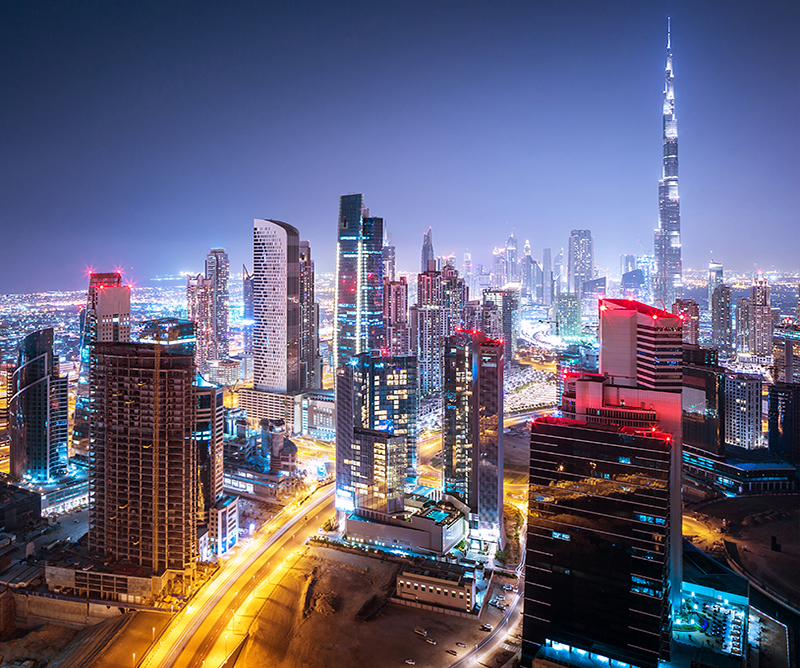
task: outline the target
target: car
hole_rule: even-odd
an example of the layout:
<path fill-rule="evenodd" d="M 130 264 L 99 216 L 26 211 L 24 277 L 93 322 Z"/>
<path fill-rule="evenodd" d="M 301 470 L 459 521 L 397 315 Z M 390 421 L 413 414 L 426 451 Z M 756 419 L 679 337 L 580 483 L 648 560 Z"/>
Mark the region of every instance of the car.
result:
<path fill-rule="evenodd" d="M 486 631 L 492 631 L 493 629 L 492 625 L 487 623 L 484 623 L 480 628 L 481 630 Z"/>
<path fill-rule="evenodd" d="M 466 646 L 466 644 L 462 642 L 456 642 L 455 644 L 459 647 L 465 648 Z"/>
<path fill-rule="evenodd" d="M 453 655 L 453 656 L 457 656 L 457 652 L 455 650 L 449 649 L 445 651 L 448 652 L 446 653 Z"/>
<path fill-rule="evenodd" d="M 405 663 L 409 665 L 415 665 L 415 660 L 409 658 L 405 660 Z"/>
<path fill-rule="evenodd" d="M 435 640 L 426 637 L 425 640 L 428 644 L 435 645 L 437 644 Z"/>

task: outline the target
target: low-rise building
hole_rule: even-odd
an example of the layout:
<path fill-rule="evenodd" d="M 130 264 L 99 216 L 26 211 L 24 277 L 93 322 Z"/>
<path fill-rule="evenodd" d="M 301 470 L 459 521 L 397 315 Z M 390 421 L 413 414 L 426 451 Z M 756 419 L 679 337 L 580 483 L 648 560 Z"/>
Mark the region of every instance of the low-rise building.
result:
<path fill-rule="evenodd" d="M 475 578 L 462 566 L 439 563 L 433 565 L 409 565 L 397 575 L 396 592 L 400 599 L 467 612 L 472 612 L 475 606 L 476 588 Z"/>

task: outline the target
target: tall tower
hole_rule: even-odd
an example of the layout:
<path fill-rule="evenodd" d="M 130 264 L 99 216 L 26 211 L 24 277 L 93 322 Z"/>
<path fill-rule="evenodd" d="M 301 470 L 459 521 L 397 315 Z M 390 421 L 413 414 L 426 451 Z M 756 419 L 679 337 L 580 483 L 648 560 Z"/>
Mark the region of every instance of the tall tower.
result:
<path fill-rule="evenodd" d="M 442 375 L 443 341 L 446 334 L 446 323 L 442 279 L 441 272 L 430 270 L 418 275 L 417 286 L 417 304 L 412 314 L 414 318 L 414 348 L 419 361 L 419 390 L 422 397 L 441 391 Z"/>
<path fill-rule="evenodd" d="M 407 280 L 404 275 L 399 281 L 392 281 L 384 277 L 384 310 L 385 348 L 390 355 L 411 355 L 411 333 L 408 315 L 408 287 Z"/>
<path fill-rule="evenodd" d="M 289 393 L 300 389 L 300 321 L 301 317 L 300 294 L 300 243 L 298 230 L 289 224 L 274 220 L 254 219 L 254 309 L 255 319 L 254 342 L 254 389 L 274 393 Z"/>
<path fill-rule="evenodd" d="M 242 325 L 244 353 L 251 356 L 253 352 L 254 311 L 253 276 L 248 272 L 247 268 L 243 264 L 243 321 Z"/>
<path fill-rule="evenodd" d="M 18 349 L 17 366 L 11 378 L 9 407 L 10 445 L 10 472 L 14 478 L 45 482 L 67 472 L 68 456 L 68 382 L 66 376 L 59 375 L 59 361 L 54 352 L 54 332 L 51 327 L 31 333 L 22 340 Z"/>
<path fill-rule="evenodd" d="M 553 273 L 551 249 L 546 247 L 543 251 L 542 261 L 543 281 L 543 286 L 542 303 L 546 306 L 551 306 L 553 299 Z"/>
<path fill-rule="evenodd" d="M 568 266 L 568 292 L 577 294 L 580 299 L 582 295 L 582 288 L 584 283 L 594 278 L 594 257 L 593 238 L 590 230 L 572 230 L 569 243 Z"/>
<path fill-rule="evenodd" d="M 750 308 L 749 349 L 750 353 L 756 355 L 771 355 L 772 347 L 773 319 L 771 310 L 769 281 L 765 278 L 758 276 L 751 287 Z"/>
<path fill-rule="evenodd" d="M 421 253 L 421 273 L 428 271 L 428 261 L 435 261 L 435 256 L 433 244 L 432 228 L 429 228 L 428 232 L 423 234 L 423 241 Z"/>
<path fill-rule="evenodd" d="M 195 363 L 197 370 L 202 376 L 208 372 L 208 361 L 215 358 L 216 343 L 214 337 L 213 312 L 214 289 L 213 280 L 206 278 L 201 273 L 196 276 L 187 276 L 187 318 L 195 323 L 197 340 L 195 356 Z"/>
<path fill-rule="evenodd" d="M 682 297 L 682 271 L 678 182 L 678 136 L 675 112 L 674 80 L 672 63 L 671 36 L 668 18 L 667 55 L 662 117 L 663 137 L 662 177 L 659 183 L 659 225 L 655 232 L 654 243 L 654 252 L 656 263 L 656 273 L 654 283 L 654 300 L 661 300 L 667 306 Z"/>
<path fill-rule="evenodd" d="M 723 283 L 723 265 L 713 260 L 709 261 L 708 276 L 708 308 L 711 312 L 713 301 L 713 296 L 715 289 Z"/>
<path fill-rule="evenodd" d="M 734 348 L 733 313 L 732 291 L 730 286 L 723 283 L 717 286 L 712 295 L 711 307 L 712 319 L 712 341 L 714 346 L 727 355 L 730 355 Z"/>
<path fill-rule="evenodd" d="M 341 195 L 339 212 L 335 296 L 333 358 L 334 368 L 345 363 L 354 355 L 373 349 L 380 349 L 383 344 L 383 218 L 369 217 L 369 210 L 364 207 L 363 194 Z"/>
<path fill-rule="evenodd" d="M 319 340 L 318 331 L 319 309 L 318 305 L 315 301 L 314 268 L 309 241 L 300 241 L 299 255 L 300 271 L 300 365 L 301 377 L 300 384 L 302 389 L 321 389 L 322 375 L 322 359 L 319 354 Z"/>
<path fill-rule="evenodd" d="M 472 535 L 479 540 L 494 542 L 502 540 L 503 486 L 503 369 L 504 347 L 502 342 L 490 339 L 480 332 L 459 331 L 446 339 L 442 403 L 444 416 L 442 425 L 443 451 L 443 488 L 445 493 L 454 495 L 469 506 L 475 517 L 471 522 Z"/>
<path fill-rule="evenodd" d="M 213 339 L 212 359 L 225 359 L 229 353 L 228 327 L 229 313 L 229 293 L 228 289 L 229 271 L 229 263 L 227 254 L 223 248 L 213 248 L 207 254 L 205 266 L 205 277 L 212 282 L 211 320 Z"/>

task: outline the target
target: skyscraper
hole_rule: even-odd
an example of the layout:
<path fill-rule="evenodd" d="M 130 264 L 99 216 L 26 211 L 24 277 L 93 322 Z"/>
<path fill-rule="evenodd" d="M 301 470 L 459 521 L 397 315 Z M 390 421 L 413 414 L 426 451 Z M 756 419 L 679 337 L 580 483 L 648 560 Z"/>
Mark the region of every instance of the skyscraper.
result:
<path fill-rule="evenodd" d="M 423 240 L 421 252 L 421 265 L 420 272 L 423 273 L 429 270 L 428 261 L 435 261 L 435 256 L 433 244 L 432 228 L 429 228 L 428 232 L 423 234 Z"/>
<path fill-rule="evenodd" d="M 725 441 L 727 445 L 750 449 L 761 448 L 763 444 L 762 427 L 762 394 L 763 380 L 759 375 L 739 374 L 727 374 L 725 380 Z"/>
<path fill-rule="evenodd" d="M 395 281 L 396 269 L 396 249 L 392 241 L 392 235 L 388 233 L 388 238 L 383 247 L 382 255 L 383 259 L 383 274 L 385 278 L 391 281 Z"/>
<path fill-rule="evenodd" d="M 591 660 L 593 654 L 606 664 L 657 668 L 659 661 L 670 658 L 671 605 L 675 551 L 671 549 L 673 519 L 671 487 L 675 480 L 671 436 L 657 431 L 548 417 L 536 419 L 531 426 L 530 483 L 531 498 L 528 525 L 521 665 L 531 667 L 535 657 L 568 665 L 572 652 Z"/>
<path fill-rule="evenodd" d="M 578 295 L 579 300 L 582 296 L 583 283 L 594 279 L 594 257 L 593 238 L 590 230 L 572 230 L 569 242 L 568 267 L 568 284 L 567 291 Z"/>
<path fill-rule="evenodd" d="M 419 364 L 419 392 L 424 397 L 440 391 L 442 379 L 443 341 L 445 336 L 446 319 L 444 309 L 442 282 L 442 274 L 438 271 L 432 270 L 419 274 L 417 284 L 417 304 L 412 314 L 414 318 L 414 345 Z"/>
<path fill-rule="evenodd" d="M 699 306 L 694 299 L 677 299 L 672 306 L 672 312 L 682 317 L 683 323 L 682 322 L 683 342 L 694 345 L 699 345 L 699 327 L 700 311 Z"/>
<path fill-rule="evenodd" d="M 515 282 L 519 280 L 518 265 L 519 260 L 518 253 L 518 243 L 512 231 L 512 233 L 506 243 L 505 249 L 506 269 L 506 282 Z"/>
<path fill-rule="evenodd" d="M 715 262 L 714 260 L 709 261 L 708 276 L 708 307 L 710 311 L 712 309 L 713 295 L 716 288 L 723 284 L 723 267 L 722 263 Z"/>
<path fill-rule="evenodd" d="M 800 383 L 776 382 L 769 390 L 768 434 L 770 452 L 794 463 L 800 462 Z"/>
<path fill-rule="evenodd" d="M 772 342 L 773 320 L 771 309 L 769 284 L 766 278 L 759 276 L 754 279 L 751 289 L 749 312 L 749 350 L 751 354 L 762 356 L 772 354 Z"/>
<path fill-rule="evenodd" d="M 391 435 L 404 438 L 406 461 L 403 474 L 415 475 L 419 465 L 417 445 L 417 424 L 419 397 L 418 393 L 417 360 L 414 355 L 385 355 L 375 350 L 355 356 L 350 363 L 353 368 L 353 413 L 356 427 L 387 432 Z"/>
<path fill-rule="evenodd" d="M 732 291 L 730 285 L 720 284 L 714 289 L 711 300 L 711 313 L 712 345 L 722 352 L 728 355 L 733 351 L 734 345 L 733 317 Z"/>
<path fill-rule="evenodd" d="M 682 270 L 680 224 L 680 212 L 678 186 L 678 135 L 675 108 L 674 81 L 671 46 L 671 35 L 668 24 L 667 57 L 665 76 L 665 88 L 663 94 L 662 125 L 663 154 L 662 163 L 662 177 L 659 183 L 659 224 L 654 236 L 654 251 L 656 266 L 653 297 L 656 301 L 660 300 L 666 305 L 682 297 Z"/>
<path fill-rule="evenodd" d="M 633 271 L 637 268 L 636 255 L 632 254 L 620 254 L 620 274 L 621 276 L 629 272 Z"/>
<path fill-rule="evenodd" d="M 478 332 L 461 331 L 446 339 L 444 366 L 442 449 L 443 487 L 445 493 L 453 495 L 469 506 L 476 518 L 471 521 L 471 535 L 478 540 L 496 543 L 502 539 L 503 497 L 503 344 Z"/>
<path fill-rule="evenodd" d="M 228 288 L 229 274 L 229 263 L 227 254 L 223 248 L 212 248 L 207 255 L 205 265 L 205 277 L 212 282 L 211 315 L 211 320 L 213 347 L 211 351 L 211 359 L 225 359 L 229 353 L 228 325 L 229 317 L 229 292 Z"/>
<path fill-rule="evenodd" d="M 751 322 L 751 302 L 749 298 L 741 297 L 738 301 L 736 307 L 736 346 L 737 354 L 750 352 L 751 338 L 750 334 Z"/>
<path fill-rule="evenodd" d="M 243 344 L 244 353 L 247 355 L 253 355 L 254 308 L 253 276 L 248 271 L 245 265 L 243 265 L 243 320 L 242 324 Z"/>
<path fill-rule="evenodd" d="M 214 338 L 213 312 L 214 290 L 213 280 L 199 274 L 195 276 L 187 276 L 187 316 L 189 320 L 195 323 L 197 340 L 195 356 L 195 362 L 197 370 L 201 375 L 207 374 L 209 360 L 217 359 L 215 355 L 216 345 Z"/>
<path fill-rule="evenodd" d="M 54 332 L 51 327 L 31 333 L 20 342 L 16 367 L 11 378 L 9 398 L 10 456 L 10 472 L 13 477 L 20 480 L 26 479 L 38 482 L 46 482 L 67 472 L 68 460 L 68 379 L 59 373 L 59 361 L 54 351 Z"/>
<path fill-rule="evenodd" d="M 309 241 L 300 241 L 299 252 L 300 280 L 300 324 L 299 347 L 300 371 L 300 389 L 318 389 L 322 387 L 322 359 L 319 353 L 319 336 L 318 332 L 319 312 L 319 306 L 315 301 L 315 274 Z"/>
<path fill-rule="evenodd" d="M 254 334 L 254 389 L 274 393 L 289 393 L 300 389 L 300 324 L 301 316 L 300 293 L 300 242 L 298 229 L 282 221 L 254 219 L 254 266 L 253 270 L 255 323 Z"/>
<path fill-rule="evenodd" d="M 581 336 L 582 329 L 581 316 L 581 303 L 579 297 L 574 293 L 564 292 L 557 295 L 554 304 L 554 318 L 556 322 L 558 335 L 562 337 L 567 337 L 576 338 Z"/>
<path fill-rule="evenodd" d="M 509 288 L 507 289 L 498 289 L 484 290 L 483 295 L 483 299 L 484 303 L 494 303 L 497 307 L 501 315 L 503 344 L 504 344 L 505 360 L 507 364 L 511 364 L 514 359 L 516 332 L 515 322 L 517 310 L 519 307 L 518 293 L 514 290 Z"/>
<path fill-rule="evenodd" d="M 90 390 L 95 418 L 90 426 L 92 446 L 89 472 L 90 508 L 88 543 L 89 550 L 117 561 L 126 561 L 149 570 L 152 575 L 163 575 L 168 569 L 181 572 L 191 580 L 197 551 L 198 461 L 193 437 L 196 405 L 192 387 L 195 374 L 193 359 L 179 339 L 172 340 L 168 331 L 163 343 L 97 344 L 92 350 Z"/>
<path fill-rule="evenodd" d="M 411 343 L 411 332 L 408 313 L 408 287 L 407 280 L 404 275 L 399 281 L 391 281 L 387 278 L 384 279 L 384 310 L 385 348 L 389 355 L 408 355 L 412 354 Z"/>
<path fill-rule="evenodd" d="M 333 363 L 335 367 L 347 363 L 352 356 L 373 349 L 380 349 L 383 345 L 383 218 L 369 217 L 369 211 L 365 209 L 362 194 L 341 195 L 339 210 L 334 321 Z"/>
<path fill-rule="evenodd" d="M 552 304 L 554 296 L 553 273 L 553 267 L 550 247 L 543 249 L 542 261 L 543 281 L 543 288 L 542 301 L 543 305 L 548 306 Z"/>

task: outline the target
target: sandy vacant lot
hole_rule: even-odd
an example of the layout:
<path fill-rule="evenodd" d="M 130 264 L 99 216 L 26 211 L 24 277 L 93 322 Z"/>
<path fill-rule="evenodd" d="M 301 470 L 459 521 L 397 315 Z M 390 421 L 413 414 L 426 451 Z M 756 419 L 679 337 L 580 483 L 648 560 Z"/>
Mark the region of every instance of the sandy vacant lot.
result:
<path fill-rule="evenodd" d="M 236 668 L 263 668 L 267 666 L 286 668 L 301 668 L 323 666 L 327 668 L 373 668 L 377 666 L 401 666 L 408 657 L 416 660 L 418 665 L 438 665 L 455 660 L 445 651 L 450 649 L 462 655 L 466 650 L 455 645 L 458 640 L 471 648 L 486 635 L 479 628 L 481 621 L 423 611 L 389 603 L 370 621 L 361 621 L 356 614 L 375 595 L 387 596 L 393 590 L 398 564 L 360 556 L 322 547 L 310 547 L 291 569 L 287 570 L 274 594 L 264 606 L 250 630 L 250 637 Z M 432 646 L 414 633 L 414 627 L 423 627 L 437 644 Z M 486 621 L 496 623 L 499 613 L 493 609 L 486 611 Z"/>

